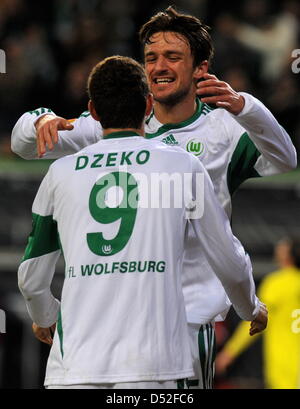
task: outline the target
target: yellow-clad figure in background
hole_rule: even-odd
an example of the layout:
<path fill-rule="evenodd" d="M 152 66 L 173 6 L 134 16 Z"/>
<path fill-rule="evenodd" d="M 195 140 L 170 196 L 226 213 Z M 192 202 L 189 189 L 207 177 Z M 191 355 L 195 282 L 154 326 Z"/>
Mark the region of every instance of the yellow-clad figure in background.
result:
<path fill-rule="evenodd" d="M 263 334 L 263 354 L 265 383 L 267 388 L 276 389 L 295 389 L 300 388 L 300 240 L 284 239 L 279 242 L 275 248 L 275 257 L 280 269 L 270 274 L 262 281 L 258 293 L 259 298 L 266 304 L 269 312 L 269 319 L 268 326 Z M 216 359 L 216 371 L 220 376 L 232 362 L 251 344 L 257 339 L 260 334 L 250 337 L 249 332 L 249 325 L 245 322 L 241 322 Z"/>

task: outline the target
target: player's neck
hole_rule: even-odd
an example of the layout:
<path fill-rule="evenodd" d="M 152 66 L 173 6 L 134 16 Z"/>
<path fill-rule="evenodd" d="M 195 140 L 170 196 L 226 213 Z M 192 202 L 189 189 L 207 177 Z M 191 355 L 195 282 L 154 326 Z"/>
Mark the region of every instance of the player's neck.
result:
<path fill-rule="evenodd" d="M 192 96 L 181 102 L 173 106 L 167 105 L 156 101 L 154 104 L 154 110 L 155 116 L 158 121 L 163 124 L 171 123 L 173 124 L 182 122 L 192 117 L 196 110 L 197 106 L 195 96 Z"/>
<path fill-rule="evenodd" d="M 132 132 L 133 134 L 137 134 L 141 136 L 145 136 L 144 127 L 140 128 L 109 128 L 103 129 L 103 135 L 104 137 L 110 134 L 118 132 L 118 133 L 127 132 Z"/>

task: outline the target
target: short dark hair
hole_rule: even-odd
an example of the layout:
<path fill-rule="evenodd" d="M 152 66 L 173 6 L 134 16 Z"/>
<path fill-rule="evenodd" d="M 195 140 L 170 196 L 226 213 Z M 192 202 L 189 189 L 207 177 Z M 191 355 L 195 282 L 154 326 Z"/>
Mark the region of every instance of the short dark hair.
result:
<path fill-rule="evenodd" d="M 149 92 L 146 75 L 143 67 L 136 61 L 128 57 L 118 56 L 114 56 L 105 59 L 96 65 L 92 70 L 88 80 L 88 94 L 94 105 L 97 114 L 100 118 L 103 129 L 111 128 L 140 128 L 145 116 L 147 96 Z"/>
<path fill-rule="evenodd" d="M 148 22 L 144 24 L 140 30 L 139 35 L 140 40 L 143 45 L 150 44 L 152 35 L 158 32 L 174 32 L 182 35 L 187 39 L 190 46 L 191 52 L 194 58 L 194 67 L 199 65 L 202 61 L 206 60 L 210 61 L 213 56 L 213 51 L 214 53 L 211 36 L 208 31 L 209 27 L 204 24 L 196 17 L 179 13 L 172 7 L 168 7 L 164 12 L 160 12 L 153 16 Z"/>

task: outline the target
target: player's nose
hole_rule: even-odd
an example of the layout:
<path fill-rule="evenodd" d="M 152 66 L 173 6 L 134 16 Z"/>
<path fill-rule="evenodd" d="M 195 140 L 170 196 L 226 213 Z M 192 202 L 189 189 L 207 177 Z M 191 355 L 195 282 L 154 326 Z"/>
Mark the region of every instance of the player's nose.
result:
<path fill-rule="evenodd" d="M 166 60 L 163 56 L 159 56 L 156 61 L 154 68 L 155 73 L 162 72 L 164 72 L 168 70 L 168 65 Z"/>

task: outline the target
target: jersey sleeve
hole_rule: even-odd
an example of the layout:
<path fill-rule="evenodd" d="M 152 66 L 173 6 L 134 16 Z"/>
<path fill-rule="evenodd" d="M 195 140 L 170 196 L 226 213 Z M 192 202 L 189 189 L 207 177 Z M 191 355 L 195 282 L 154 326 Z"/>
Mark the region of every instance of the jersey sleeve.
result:
<path fill-rule="evenodd" d="M 234 120 L 227 129 L 227 131 L 233 142 L 233 158 L 231 162 L 232 167 L 231 171 L 236 173 L 241 181 L 254 176 L 266 176 L 290 171 L 296 168 L 297 164 L 297 157 L 295 148 L 288 134 L 280 125 L 269 110 L 256 98 L 246 93 L 240 93 L 245 99 L 245 106 L 241 113 L 236 116 L 229 114 Z M 242 162 L 246 163 L 242 169 Z M 237 166 L 236 170 L 233 166 Z"/>
<path fill-rule="evenodd" d="M 43 155 L 43 159 L 56 159 L 71 154 L 75 153 L 87 146 L 97 142 L 102 136 L 102 128 L 99 122 L 95 121 L 91 116 L 87 110 L 78 118 L 71 121 L 74 128 L 68 131 L 58 131 L 58 143 L 54 145 L 54 150 L 49 150 Z M 13 129 L 11 139 L 11 148 L 13 152 L 25 159 L 38 159 L 37 152 L 35 122 L 42 116 L 48 114 L 56 116 L 54 112 L 46 108 L 41 108 L 27 112 L 20 117 Z"/>
<path fill-rule="evenodd" d="M 196 218 L 190 218 L 191 224 L 200 243 L 199 251 L 203 251 L 206 258 L 215 273 L 221 282 L 229 298 L 238 314 L 242 319 L 250 321 L 254 319 L 259 309 L 259 301 L 255 294 L 255 286 L 252 274 L 252 268 L 250 260 L 237 238 L 233 236 L 228 218 L 219 203 L 215 195 L 213 186 L 208 174 L 201 163 L 196 158 L 192 157 L 193 163 L 193 195 L 195 202 L 198 195 L 199 183 L 196 176 L 197 173 L 203 174 L 203 212 Z"/>
<path fill-rule="evenodd" d="M 50 175 L 51 171 L 49 171 L 42 182 L 33 204 L 32 211 L 32 231 L 30 234 L 24 256 L 18 270 L 18 282 L 19 288 L 24 298 L 30 316 L 35 323 L 44 328 L 48 328 L 57 321 L 58 314 L 60 303 L 51 293 L 50 287 L 55 270 L 55 266 L 60 254 L 60 247 L 56 221 L 53 220 L 53 205 L 50 182 Z"/>

